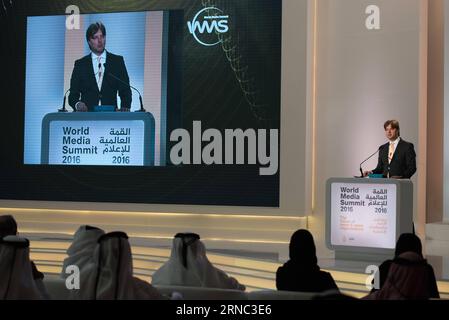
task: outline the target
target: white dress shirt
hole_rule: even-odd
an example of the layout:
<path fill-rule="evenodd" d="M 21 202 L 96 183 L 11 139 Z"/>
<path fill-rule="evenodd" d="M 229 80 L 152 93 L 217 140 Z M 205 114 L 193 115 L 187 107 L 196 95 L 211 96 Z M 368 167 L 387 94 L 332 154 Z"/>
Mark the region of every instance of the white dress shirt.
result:
<path fill-rule="evenodd" d="M 105 68 L 104 65 L 106 62 L 107 55 L 105 49 L 102 54 L 99 56 L 95 54 L 92 52 L 91 54 L 93 67 L 96 80 L 99 91 L 101 91 L 102 82 L 103 82 Z M 101 105 L 101 99 L 100 99 L 98 104 Z"/>

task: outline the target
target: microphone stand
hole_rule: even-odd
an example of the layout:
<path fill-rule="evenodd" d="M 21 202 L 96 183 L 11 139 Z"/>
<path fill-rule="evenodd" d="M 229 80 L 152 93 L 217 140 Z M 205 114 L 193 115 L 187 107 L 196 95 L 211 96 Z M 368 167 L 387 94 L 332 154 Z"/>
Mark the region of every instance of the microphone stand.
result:
<path fill-rule="evenodd" d="M 359 169 L 361 174 L 360 177 L 357 178 L 364 178 L 364 174 L 362 168 L 361 164 Z"/>
<path fill-rule="evenodd" d="M 66 102 L 66 97 L 67 93 L 71 90 L 69 88 L 65 93 L 64 95 L 62 108 L 57 110 L 59 111 L 57 112 L 68 112 L 68 111 L 65 106 Z M 77 109 L 74 109 L 74 113 L 76 110 Z"/>
<path fill-rule="evenodd" d="M 360 177 L 356 176 L 356 178 L 364 178 L 364 176 L 362 166 L 365 162 L 372 158 L 374 155 L 378 153 L 380 148 L 378 149 L 366 159 L 361 163 L 360 164 L 359 168 L 361 175 Z"/>
<path fill-rule="evenodd" d="M 135 111 L 136 112 L 146 112 L 146 111 L 143 106 L 143 102 L 142 97 L 139 91 L 139 90 L 132 86 L 128 83 L 127 83 L 113 74 L 112 73 L 108 73 L 108 75 L 109 75 L 117 80 L 122 83 L 126 85 L 137 92 L 139 94 L 140 108 L 139 110 Z"/>

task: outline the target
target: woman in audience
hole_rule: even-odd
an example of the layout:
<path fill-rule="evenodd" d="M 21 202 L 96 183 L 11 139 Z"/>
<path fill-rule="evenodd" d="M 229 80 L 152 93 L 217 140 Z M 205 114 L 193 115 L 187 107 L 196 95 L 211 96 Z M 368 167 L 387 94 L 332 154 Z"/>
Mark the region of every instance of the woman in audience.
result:
<path fill-rule="evenodd" d="M 200 240 L 200 235 L 193 233 L 179 233 L 175 235 L 171 252 L 171 256 L 167 262 L 163 265 L 153 274 L 152 281 L 152 285 L 163 285 L 186 286 L 203 287 L 229 289 L 234 289 L 244 291 L 246 287 L 241 284 L 234 278 L 229 276 L 223 271 L 213 266 L 206 256 L 206 249 L 204 245 Z"/>
<path fill-rule="evenodd" d="M 439 298 L 439 294 L 438 290 L 435 276 L 434 271 L 431 265 L 426 262 L 423 258 L 422 251 L 422 245 L 419 237 L 414 234 L 410 233 L 401 234 L 396 244 L 394 259 L 396 259 L 402 254 L 406 252 L 413 252 L 417 254 L 423 260 L 422 262 L 426 267 L 427 276 L 428 280 L 428 293 L 429 297 L 434 298 Z M 394 260 L 385 260 L 379 267 L 379 289 L 383 288 L 389 273 L 390 268 Z M 373 292 L 377 291 L 375 287 L 372 291 Z"/>
<path fill-rule="evenodd" d="M 14 218 L 10 215 L 4 215 L 0 216 L 0 239 L 6 236 L 12 235 L 16 235 L 17 233 L 17 224 Z"/>
<path fill-rule="evenodd" d="M 10 236 L 16 236 L 18 229 L 17 224 L 13 216 L 9 215 L 0 216 L 0 240 L 5 237 Z M 43 282 L 44 274 L 39 271 L 33 261 L 30 261 L 31 271 L 36 284 L 41 293 L 42 298 L 46 299 L 50 298 Z M 2 258 L 0 255 L 0 259 Z M 27 241 L 29 240 L 24 239 Z"/>
<path fill-rule="evenodd" d="M 32 300 L 47 299 L 48 297 L 44 289 L 43 284 L 40 290 L 33 276 L 32 265 L 29 258 L 29 241 L 24 238 L 20 238 L 14 235 L 15 236 L 6 236 L 0 239 L 0 300 L 16 300 L 20 299 L 27 300 Z"/>
<path fill-rule="evenodd" d="M 133 269 L 131 251 L 127 235 L 122 232 L 112 232 L 103 235 L 99 238 L 94 251 L 94 259 L 84 264 L 80 270 L 80 290 L 75 290 L 71 291 L 71 299 L 77 299 L 106 300 L 138 300 L 169 299 L 161 294 L 147 282 L 141 280 L 133 276 Z"/>
<path fill-rule="evenodd" d="M 93 226 L 85 225 L 79 227 L 77 231 L 75 232 L 73 242 L 67 250 L 67 257 L 64 261 L 61 273 L 61 277 L 65 279 L 70 274 L 66 274 L 66 269 L 68 266 L 75 265 L 81 270 L 88 262 L 92 262 L 93 258 L 93 254 L 98 242 L 98 239 L 106 233 L 102 230 Z"/>
<path fill-rule="evenodd" d="M 276 274 L 276 285 L 278 290 L 306 292 L 321 292 L 329 290 L 334 290 L 338 291 L 338 287 L 330 274 L 321 270 L 317 263 L 316 250 L 312 234 L 306 230 L 297 230 L 292 236 L 290 241 L 289 250 L 290 260 L 286 262 L 283 266 L 279 267 Z"/>
<path fill-rule="evenodd" d="M 415 252 L 409 251 L 401 254 L 391 262 L 386 280 L 382 288 L 367 296 L 363 299 L 370 300 L 409 300 L 426 299 L 430 298 L 429 285 L 430 280 L 427 262 L 418 254 Z"/>

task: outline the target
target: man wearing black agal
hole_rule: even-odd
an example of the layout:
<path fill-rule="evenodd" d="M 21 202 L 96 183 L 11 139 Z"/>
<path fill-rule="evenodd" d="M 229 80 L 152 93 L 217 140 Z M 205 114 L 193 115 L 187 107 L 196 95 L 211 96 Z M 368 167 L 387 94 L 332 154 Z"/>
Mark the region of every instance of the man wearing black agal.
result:
<path fill-rule="evenodd" d="M 403 140 L 400 136 L 399 122 L 396 120 L 389 120 L 385 122 L 384 127 L 386 136 L 389 142 L 379 147 L 379 153 L 378 164 L 376 168 L 370 172 L 364 172 L 365 176 L 372 173 L 377 174 L 381 174 L 385 177 L 390 178 L 401 178 L 410 179 L 416 171 L 416 155 L 413 144 Z"/>
<path fill-rule="evenodd" d="M 69 104 L 79 112 L 93 111 L 95 106 L 102 105 L 110 105 L 115 106 L 118 110 L 117 101 L 117 93 L 119 94 L 121 101 L 120 111 L 129 111 L 131 106 L 132 97 L 131 90 L 129 86 L 129 78 L 123 57 L 118 55 L 115 55 L 105 50 L 106 40 L 106 28 L 100 21 L 89 26 L 85 36 L 92 53 L 76 61 L 72 75 L 69 99 Z M 118 78 L 124 82 L 119 81 Z"/>

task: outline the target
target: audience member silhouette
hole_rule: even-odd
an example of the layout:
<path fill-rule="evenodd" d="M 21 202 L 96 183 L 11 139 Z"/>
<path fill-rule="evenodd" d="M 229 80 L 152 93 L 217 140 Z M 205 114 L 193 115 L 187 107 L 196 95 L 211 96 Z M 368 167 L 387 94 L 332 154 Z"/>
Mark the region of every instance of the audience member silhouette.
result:
<path fill-rule="evenodd" d="M 87 225 L 81 225 L 75 233 L 74 238 L 71 245 L 67 250 L 67 258 L 64 259 L 61 275 L 62 278 L 66 278 L 69 274 L 66 273 L 67 267 L 75 265 L 81 270 L 88 263 L 93 261 L 94 257 L 94 251 L 97 245 L 99 238 L 106 233 L 99 228 Z"/>
<path fill-rule="evenodd" d="M 4 215 L 0 216 L 0 239 L 6 236 L 12 235 L 16 235 L 17 233 L 17 228 L 18 230 L 17 224 L 14 218 L 10 215 Z"/>
<path fill-rule="evenodd" d="M 9 236 L 17 236 L 18 228 L 17 223 L 12 215 L 2 215 L 0 218 L 0 239 Z M 47 291 L 43 282 L 44 274 L 38 270 L 36 266 L 33 261 L 30 261 L 31 271 L 36 285 L 41 292 L 42 297 L 45 299 L 49 298 Z M 28 241 L 27 239 L 24 240 Z M 0 258 L 1 260 L 1 255 Z"/>
<path fill-rule="evenodd" d="M 206 256 L 206 249 L 204 244 L 200 240 L 200 235 L 193 233 L 179 233 L 174 236 L 170 259 L 153 274 L 152 281 L 152 285 L 165 285 L 184 286 L 203 287 L 229 289 L 245 290 L 245 286 L 241 284 L 234 278 L 229 276 L 223 271 L 213 266 Z"/>
<path fill-rule="evenodd" d="M 289 250 L 290 260 L 286 262 L 283 266 L 279 267 L 276 274 L 276 285 L 278 290 L 306 292 L 321 292 L 329 290 L 339 290 L 331 274 L 320 270 L 317 264 L 316 250 L 313 237 L 309 231 L 300 229 L 296 231 L 292 236 L 290 241 Z"/>
<path fill-rule="evenodd" d="M 417 235 L 410 233 L 405 233 L 401 234 L 396 244 L 394 259 L 396 259 L 402 254 L 406 252 L 413 252 L 417 254 L 422 259 L 419 263 L 424 265 L 427 271 L 428 285 L 428 289 L 429 297 L 434 298 L 439 298 L 439 294 L 436 280 L 435 276 L 434 271 L 431 265 L 426 262 L 423 258 L 422 251 L 422 246 L 421 241 Z M 388 277 L 389 271 L 394 260 L 385 260 L 379 267 L 379 289 L 382 289 Z M 373 292 L 377 291 L 375 287 L 372 291 Z M 373 282 L 374 285 L 374 279 Z"/>
<path fill-rule="evenodd" d="M 137 300 L 168 299 L 168 297 L 164 297 L 159 291 L 148 283 L 133 276 L 133 269 L 131 251 L 127 235 L 122 232 L 113 232 L 102 235 L 98 240 L 94 252 L 94 258 L 85 264 L 80 270 L 80 290 L 71 290 L 71 299 L 94 300 Z"/>
<path fill-rule="evenodd" d="M 26 300 L 34 300 L 47 299 L 46 291 L 41 290 L 45 287 L 39 288 L 33 276 L 32 265 L 29 258 L 29 242 L 27 239 L 14 236 L 4 236 L 0 241 L 0 299 L 5 300 L 15 300 L 19 299 Z"/>
<path fill-rule="evenodd" d="M 387 277 L 382 288 L 365 297 L 366 300 L 406 300 L 429 299 L 431 296 L 429 289 L 429 283 L 431 280 L 429 276 L 428 265 L 421 255 L 417 254 L 416 252 L 409 251 L 401 254 L 396 258 L 391 263 Z"/>

